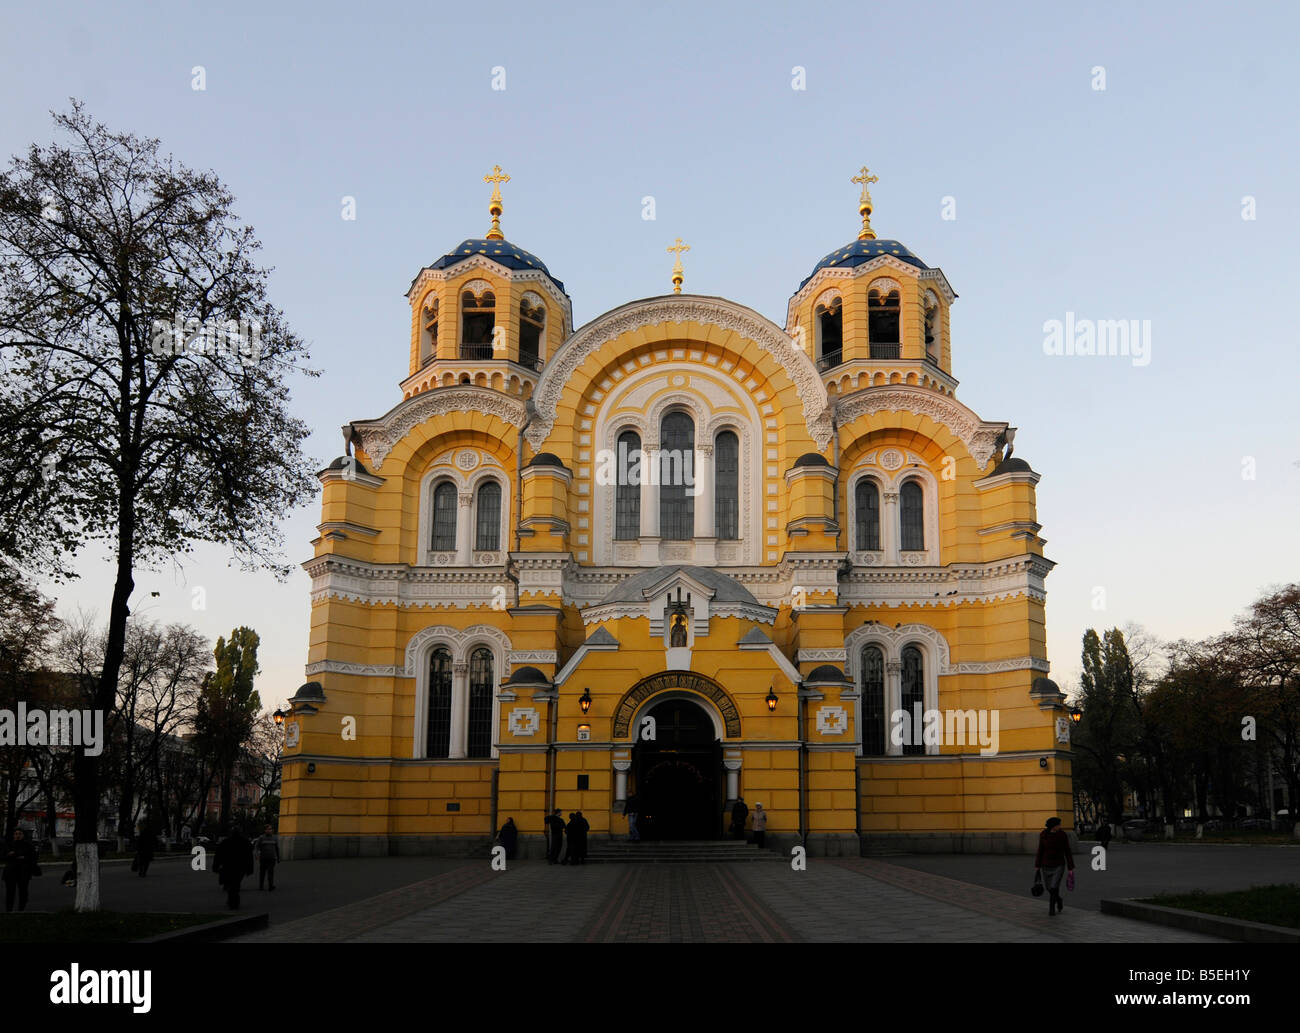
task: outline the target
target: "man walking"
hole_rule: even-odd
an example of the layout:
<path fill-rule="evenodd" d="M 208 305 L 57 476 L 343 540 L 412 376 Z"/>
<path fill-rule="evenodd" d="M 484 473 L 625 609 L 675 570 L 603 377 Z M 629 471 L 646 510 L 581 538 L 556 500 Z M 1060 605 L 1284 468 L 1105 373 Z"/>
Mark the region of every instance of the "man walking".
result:
<path fill-rule="evenodd" d="M 278 844 L 278 838 L 275 834 L 271 824 L 267 824 L 264 829 L 263 835 L 258 838 L 255 845 L 258 862 L 259 886 L 259 891 L 263 889 L 265 884 L 269 883 L 269 890 L 274 891 L 275 868 L 279 861 Z"/>
<path fill-rule="evenodd" d="M 762 849 L 765 845 L 765 833 L 767 817 L 767 813 L 763 808 L 762 803 L 756 802 L 753 814 L 752 823 L 754 838 L 754 842 Z"/>
<path fill-rule="evenodd" d="M 240 903 L 240 884 L 246 875 L 251 875 L 254 869 L 252 845 L 236 825 L 231 832 L 217 847 L 214 866 L 214 870 L 218 873 L 220 884 L 226 890 L 229 910 L 238 910 Z"/>

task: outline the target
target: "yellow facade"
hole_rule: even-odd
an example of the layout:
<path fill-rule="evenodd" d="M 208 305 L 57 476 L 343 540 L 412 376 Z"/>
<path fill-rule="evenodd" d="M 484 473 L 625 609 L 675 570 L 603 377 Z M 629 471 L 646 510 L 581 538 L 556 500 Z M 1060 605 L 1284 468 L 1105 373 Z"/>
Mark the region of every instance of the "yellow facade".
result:
<path fill-rule="evenodd" d="M 721 837 L 735 796 L 768 810 L 768 845 L 850 854 L 877 849 L 1028 850 L 1048 814 L 1072 815 L 1068 731 L 1062 695 L 1046 677 L 1043 544 L 1035 514 L 1036 473 L 1012 452 L 1008 424 L 984 421 L 955 398 L 947 279 L 894 241 L 877 240 L 866 225 L 859 239 L 826 257 L 790 300 L 785 328 L 730 300 L 672 293 L 617 307 L 574 331 L 568 295 L 539 260 L 500 238 L 471 239 L 421 272 L 410 288 L 411 340 L 400 402 L 385 416 L 345 427 L 349 453 L 322 472 L 322 518 L 311 561 L 312 615 L 307 675 L 288 726 L 281 831 L 290 856 L 480 851 L 511 816 L 526 854 L 539 853 L 547 811 L 583 811 L 595 836 L 627 834 L 624 799 L 636 795 L 650 836 Z M 895 743 L 918 709 L 938 732 Z"/>

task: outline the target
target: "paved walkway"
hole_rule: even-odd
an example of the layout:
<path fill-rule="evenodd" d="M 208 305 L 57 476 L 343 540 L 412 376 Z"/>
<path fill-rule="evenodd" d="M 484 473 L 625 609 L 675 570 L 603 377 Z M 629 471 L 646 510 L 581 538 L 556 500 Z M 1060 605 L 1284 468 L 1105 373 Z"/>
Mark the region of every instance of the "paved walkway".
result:
<path fill-rule="evenodd" d="M 1076 906 L 1069 892 L 1065 914 L 1049 919 L 1045 900 L 1010 893 L 871 858 L 811 859 L 805 872 L 784 865 L 760 863 L 554 866 L 539 862 L 514 862 L 506 872 L 493 871 L 487 861 L 465 861 L 420 882 L 242 937 L 238 942 L 603 942 L 1220 942 L 1213 938 L 1121 918 Z"/>

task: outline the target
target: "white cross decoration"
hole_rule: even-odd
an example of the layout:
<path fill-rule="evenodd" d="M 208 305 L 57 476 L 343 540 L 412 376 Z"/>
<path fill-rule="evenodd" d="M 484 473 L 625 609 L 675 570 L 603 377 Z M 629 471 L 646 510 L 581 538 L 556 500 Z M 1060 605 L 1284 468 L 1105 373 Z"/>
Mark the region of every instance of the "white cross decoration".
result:
<path fill-rule="evenodd" d="M 539 728 L 540 720 L 538 712 L 532 708 L 521 707 L 513 710 L 510 715 L 509 726 L 511 733 L 517 736 L 533 736 Z"/>
<path fill-rule="evenodd" d="M 843 734 L 846 730 L 846 724 L 847 714 L 844 708 L 837 706 L 822 706 L 817 713 L 817 728 L 820 733 L 831 735 Z"/>

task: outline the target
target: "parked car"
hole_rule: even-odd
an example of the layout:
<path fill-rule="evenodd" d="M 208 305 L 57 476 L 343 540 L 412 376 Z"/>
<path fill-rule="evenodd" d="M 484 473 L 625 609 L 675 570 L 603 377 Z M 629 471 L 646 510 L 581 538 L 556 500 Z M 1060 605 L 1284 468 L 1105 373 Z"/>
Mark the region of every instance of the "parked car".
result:
<path fill-rule="evenodd" d="M 1254 818 L 1248 818 L 1240 821 L 1237 827 L 1241 830 L 1266 830 L 1271 829 L 1271 823 L 1268 819 Z"/>

